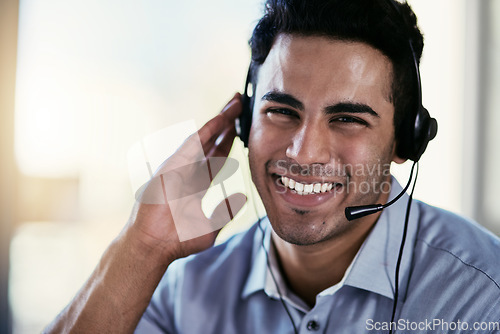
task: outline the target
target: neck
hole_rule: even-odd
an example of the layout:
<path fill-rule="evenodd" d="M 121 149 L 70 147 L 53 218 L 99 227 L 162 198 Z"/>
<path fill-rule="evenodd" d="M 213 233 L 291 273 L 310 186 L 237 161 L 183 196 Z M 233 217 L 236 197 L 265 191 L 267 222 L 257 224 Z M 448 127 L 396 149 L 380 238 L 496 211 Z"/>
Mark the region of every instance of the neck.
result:
<path fill-rule="evenodd" d="M 327 240 L 313 245 L 296 245 L 289 243 L 282 239 L 273 231 L 272 238 L 276 248 L 282 272 L 291 290 L 300 297 L 310 306 L 314 306 L 316 300 L 316 296 L 322 291 L 340 282 L 349 266 L 353 260 L 370 231 L 376 220 L 375 218 L 373 222 L 360 231 L 358 229 L 357 233 Z"/>

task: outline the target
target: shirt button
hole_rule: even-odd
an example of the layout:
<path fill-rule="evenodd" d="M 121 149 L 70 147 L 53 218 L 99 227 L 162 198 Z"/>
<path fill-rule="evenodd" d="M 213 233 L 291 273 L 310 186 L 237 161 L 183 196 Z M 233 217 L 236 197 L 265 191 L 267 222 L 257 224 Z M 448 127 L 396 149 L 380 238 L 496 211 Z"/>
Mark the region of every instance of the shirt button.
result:
<path fill-rule="evenodd" d="M 310 331 L 315 331 L 319 330 L 320 326 L 319 325 L 316 321 L 312 320 L 307 323 L 307 329 Z"/>

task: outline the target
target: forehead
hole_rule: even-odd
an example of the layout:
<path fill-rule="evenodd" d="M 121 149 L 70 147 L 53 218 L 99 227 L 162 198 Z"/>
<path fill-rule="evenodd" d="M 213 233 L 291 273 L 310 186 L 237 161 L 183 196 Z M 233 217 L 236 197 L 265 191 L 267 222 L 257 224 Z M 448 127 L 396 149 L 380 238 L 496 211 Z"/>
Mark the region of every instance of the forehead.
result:
<path fill-rule="evenodd" d="M 300 95 L 314 89 L 316 96 L 322 93 L 334 97 L 345 99 L 360 98 L 364 95 L 379 95 L 390 101 L 392 81 L 392 65 L 389 59 L 379 50 L 365 43 L 353 41 L 339 40 L 327 37 L 317 36 L 305 36 L 290 34 L 279 34 L 276 39 L 265 61 L 261 66 L 258 73 L 258 87 L 264 90 L 273 89 L 287 91 L 291 90 Z"/>

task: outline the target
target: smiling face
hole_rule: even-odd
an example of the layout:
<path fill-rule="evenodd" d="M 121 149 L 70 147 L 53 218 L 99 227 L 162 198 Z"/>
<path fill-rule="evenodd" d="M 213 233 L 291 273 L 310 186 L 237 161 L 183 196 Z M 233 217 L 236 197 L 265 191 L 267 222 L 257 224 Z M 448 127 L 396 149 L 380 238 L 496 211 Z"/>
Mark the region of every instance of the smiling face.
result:
<path fill-rule="evenodd" d="M 274 230 L 280 238 L 292 244 L 311 245 L 345 235 L 358 236 L 366 233 L 376 220 L 378 215 L 369 216 L 350 222 L 345 218 L 344 209 L 349 206 L 386 202 L 390 188 L 390 162 L 395 159 L 394 150 L 395 145 L 393 121 L 394 109 L 391 100 L 392 66 L 389 59 L 376 49 L 364 43 L 336 40 L 329 38 L 281 34 L 277 38 L 268 56 L 259 69 L 252 124 L 249 140 L 249 158 L 252 177 L 262 199 Z"/>

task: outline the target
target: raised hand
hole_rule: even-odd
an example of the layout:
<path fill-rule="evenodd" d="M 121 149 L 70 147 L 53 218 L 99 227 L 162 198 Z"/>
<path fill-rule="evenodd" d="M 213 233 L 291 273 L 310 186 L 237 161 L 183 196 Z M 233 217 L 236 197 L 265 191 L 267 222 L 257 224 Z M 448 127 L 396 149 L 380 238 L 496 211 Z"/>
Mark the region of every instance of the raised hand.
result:
<path fill-rule="evenodd" d="M 235 136 L 234 120 L 241 111 L 240 95 L 236 94 L 219 115 L 210 120 L 196 133 L 190 136 L 176 152 L 160 166 L 151 180 L 141 188 L 137 195 L 136 207 L 131 218 L 129 229 L 133 233 L 145 243 L 162 250 L 166 259 L 182 257 L 202 250 L 212 245 L 219 230 L 232 219 L 245 203 L 246 197 L 242 194 L 234 194 L 221 202 L 210 217 L 206 217 L 201 208 L 201 200 L 223 166 L 232 173 L 237 169 L 237 160 L 227 158 Z M 223 178 L 217 177 L 224 192 Z"/>
<path fill-rule="evenodd" d="M 209 121 L 195 134 L 189 137 L 177 151 L 161 165 L 151 181 L 141 189 L 129 221 L 120 234 L 107 249 L 94 272 L 73 300 L 47 328 L 44 332 L 51 333 L 132 333 L 149 302 L 154 291 L 170 263 L 176 259 L 208 248 L 213 244 L 218 230 L 228 222 L 241 208 L 247 200 L 243 194 L 237 194 L 230 196 L 221 202 L 210 218 L 206 217 L 201 209 L 201 199 L 225 162 L 235 136 L 234 120 L 241 111 L 240 95 L 236 94 L 220 114 Z"/>

